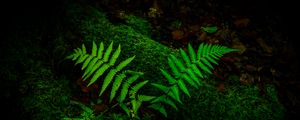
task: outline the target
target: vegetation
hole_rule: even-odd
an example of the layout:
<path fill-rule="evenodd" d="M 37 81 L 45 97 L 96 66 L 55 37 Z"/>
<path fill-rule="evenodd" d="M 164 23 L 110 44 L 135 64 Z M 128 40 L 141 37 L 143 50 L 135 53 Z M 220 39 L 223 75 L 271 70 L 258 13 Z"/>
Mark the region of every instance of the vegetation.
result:
<path fill-rule="evenodd" d="M 104 46 L 102 42 L 99 47 L 99 49 L 93 41 L 93 45 L 91 54 L 88 54 L 85 46 L 83 43 L 81 50 L 80 48 L 75 49 L 73 54 L 72 54 L 66 58 L 76 61 L 75 65 L 83 62 L 81 69 L 85 71 L 82 76 L 83 80 L 88 80 L 86 79 L 91 78 L 89 84 L 86 86 L 88 87 L 101 77 L 105 71 L 109 71 L 103 80 L 102 86 L 100 91 L 99 96 L 103 95 L 109 84 L 113 82 L 110 94 L 109 102 L 110 104 L 117 93 L 119 97 L 117 98 L 118 104 L 127 114 L 129 116 L 133 118 L 138 118 L 138 110 L 141 106 L 143 101 L 151 101 L 150 108 L 157 110 L 167 117 L 167 113 L 165 107 L 162 106 L 161 103 L 165 103 L 178 110 L 177 106 L 174 101 L 178 102 L 183 104 L 180 98 L 180 90 L 190 97 L 189 91 L 185 84 L 188 84 L 196 88 L 200 87 L 205 85 L 201 79 L 207 77 L 206 73 L 213 73 L 210 71 L 214 68 L 211 63 L 218 64 L 217 61 L 223 54 L 238 50 L 228 48 L 223 46 L 203 44 L 200 45 L 197 54 L 196 54 L 191 45 L 188 46 L 189 54 L 188 56 L 181 48 L 180 51 L 181 55 L 185 62 L 183 62 L 172 55 L 168 61 L 169 65 L 172 69 L 174 77 L 173 76 L 161 68 L 162 73 L 168 81 L 168 87 L 161 84 L 152 83 L 153 87 L 155 87 L 163 91 L 165 93 L 159 97 L 138 94 L 138 90 L 142 88 L 146 83 L 147 85 L 148 80 L 141 82 L 136 83 L 136 85 L 131 85 L 143 74 L 136 72 L 127 70 L 122 72 L 121 70 L 129 64 L 134 58 L 134 56 L 123 61 L 118 65 L 112 68 L 120 54 L 121 50 L 121 46 L 119 45 L 116 51 L 111 55 L 113 43 L 113 41 L 109 46 L 104 53 Z M 127 95 L 129 99 L 132 106 L 131 108 L 127 106 L 128 104 L 124 102 Z M 121 90 L 118 94 L 117 92 L 120 86 L 122 86 Z M 132 74 L 129 78 L 127 74 Z M 86 114 L 91 114 L 91 112 L 87 112 Z"/>
<path fill-rule="evenodd" d="M 39 27 L 23 33 L 17 33 L 16 37 L 10 39 L 12 44 L 4 44 L 3 60 L 1 60 L 1 79 L 5 80 L 4 86 L 1 90 L 4 99 L 18 96 L 19 100 L 8 103 L 18 103 L 13 108 L 19 107 L 23 111 L 20 118 L 37 120 L 42 119 L 64 119 L 68 120 L 75 119 L 146 119 L 247 119 L 283 119 L 286 111 L 278 99 L 278 93 L 276 88 L 268 79 L 258 76 L 259 81 L 242 82 L 242 74 L 235 71 L 231 65 L 242 66 L 248 61 L 238 58 L 242 55 L 241 46 L 236 47 L 226 42 L 213 42 L 205 41 L 206 39 L 213 40 L 212 36 L 220 36 L 228 41 L 228 38 L 224 26 L 202 27 L 196 27 L 201 38 L 196 42 L 191 41 L 181 45 L 186 47 L 175 47 L 163 40 L 165 36 L 164 32 L 158 37 L 161 41 L 152 39 L 152 31 L 158 28 L 157 23 L 161 17 L 151 18 L 156 24 L 154 28 L 146 16 L 138 16 L 124 11 L 124 17 L 118 18 L 118 22 L 112 22 L 111 14 L 102 8 L 81 4 L 67 4 L 64 25 L 53 22 L 53 34 L 49 35 L 47 29 L 51 24 L 47 26 L 42 22 L 38 24 L 34 21 Z M 189 31 L 185 28 L 188 22 L 181 20 L 174 20 L 171 28 L 178 30 L 184 34 L 180 40 L 190 40 Z M 179 7 L 180 3 L 176 2 L 171 5 Z M 260 75 L 263 68 L 256 68 Z M 18 91 L 13 93 L 7 92 L 11 90 Z M 269 50 L 264 45 L 262 48 Z M 104 4 L 110 4 L 107 0 Z M 152 8 L 158 9 L 157 5 Z M 21 30 L 28 30 L 30 27 Z M 74 66 L 70 60 L 74 61 Z"/>

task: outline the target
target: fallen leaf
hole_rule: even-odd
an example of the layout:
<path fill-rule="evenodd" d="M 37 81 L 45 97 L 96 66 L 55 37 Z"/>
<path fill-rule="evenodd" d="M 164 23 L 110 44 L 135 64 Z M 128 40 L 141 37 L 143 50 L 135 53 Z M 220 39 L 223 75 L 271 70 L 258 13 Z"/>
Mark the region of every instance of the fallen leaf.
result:
<path fill-rule="evenodd" d="M 225 87 L 224 83 L 220 83 L 217 88 L 218 91 L 223 92 L 225 91 Z"/>
<path fill-rule="evenodd" d="M 99 113 L 104 111 L 109 108 L 108 107 L 108 106 L 104 104 L 97 104 L 93 105 L 93 111 L 97 113 Z"/>
<path fill-rule="evenodd" d="M 250 85 L 254 83 L 254 77 L 247 73 L 243 73 L 240 78 L 240 82 L 244 85 Z"/>
<path fill-rule="evenodd" d="M 176 31 L 172 31 L 171 35 L 172 33 L 172 39 L 175 40 L 179 40 L 183 38 L 184 36 L 184 32 L 179 30 L 174 30 Z"/>
<path fill-rule="evenodd" d="M 238 19 L 234 21 L 234 24 L 236 28 L 244 28 L 248 26 L 250 22 L 250 19 L 246 18 L 242 18 L 244 19 Z"/>
<path fill-rule="evenodd" d="M 272 47 L 268 46 L 265 42 L 265 40 L 261 38 L 257 38 L 256 40 L 263 49 L 264 51 L 268 53 L 272 53 L 273 50 Z"/>
<path fill-rule="evenodd" d="M 241 54 L 245 52 L 247 48 L 246 47 L 242 42 L 240 42 L 238 38 L 236 38 L 232 40 L 232 48 L 239 49 L 240 50 L 239 53 Z"/>
<path fill-rule="evenodd" d="M 245 69 L 250 72 L 258 71 L 257 70 L 258 68 L 252 65 L 247 64 L 246 66 L 245 64 Z"/>
<path fill-rule="evenodd" d="M 205 41 L 205 40 L 207 36 L 206 32 L 202 32 L 199 37 L 199 38 L 201 41 Z"/>

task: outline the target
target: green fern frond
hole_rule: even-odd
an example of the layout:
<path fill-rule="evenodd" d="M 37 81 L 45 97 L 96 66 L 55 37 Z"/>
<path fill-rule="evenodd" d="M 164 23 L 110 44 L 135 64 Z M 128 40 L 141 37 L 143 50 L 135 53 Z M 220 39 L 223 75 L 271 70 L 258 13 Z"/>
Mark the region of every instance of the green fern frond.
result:
<path fill-rule="evenodd" d="M 179 69 L 180 74 L 181 73 L 185 71 L 184 63 L 181 63 L 183 62 L 175 57 L 176 56 L 170 55 L 171 59 Z M 168 65 L 171 66 L 170 64 Z M 173 67 L 171 67 L 171 68 L 172 68 Z"/>
<path fill-rule="evenodd" d="M 140 107 L 142 103 L 142 102 L 135 99 L 131 100 L 133 114 L 132 117 L 138 118 L 138 117 L 137 114 L 138 116 L 137 112 Z"/>
<path fill-rule="evenodd" d="M 122 88 L 120 94 L 119 98 L 118 96 L 118 101 L 121 102 L 123 102 L 125 99 L 128 93 L 129 88 L 131 84 L 135 81 L 142 75 L 144 74 L 139 72 L 134 72 L 130 71 L 126 73 L 130 73 L 133 75 L 131 76 L 123 83 Z"/>
<path fill-rule="evenodd" d="M 82 108 L 84 112 L 89 114 L 93 114 L 93 110 L 82 103 L 75 101 L 71 100 L 70 103 L 73 104 L 77 105 L 81 108 Z"/>
<path fill-rule="evenodd" d="M 125 72 L 124 72 L 121 74 L 117 75 L 115 80 L 112 86 L 111 95 L 110 96 L 110 100 L 109 101 L 111 102 L 115 96 L 117 92 L 117 91 L 121 85 L 122 82 L 125 77 L 126 77 Z"/>
<path fill-rule="evenodd" d="M 95 82 L 96 82 L 97 79 L 110 67 L 112 67 L 108 64 L 105 64 L 99 68 L 98 69 L 92 77 L 92 78 L 89 83 L 88 86 L 89 86 Z M 87 79 L 86 77 L 85 79 Z"/>
<path fill-rule="evenodd" d="M 194 63 L 196 60 L 196 54 L 194 50 L 190 44 L 188 44 L 188 50 L 191 58 L 191 62 Z"/>
<path fill-rule="evenodd" d="M 121 91 L 119 99 L 118 98 L 119 103 L 123 103 L 124 100 L 128 93 L 128 89 L 130 89 L 129 92 L 129 97 L 131 101 L 130 102 L 132 106 L 131 109 L 127 107 L 130 111 L 132 111 L 130 115 L 131 115 L 132 118 L 139 118 L 137 112 L 140 107 L 144 101 L 149 101 L 155 98 L 154 96 L 141 95 L 137 94 L 140 89 L 146 84 L 148 83 L 148 80 L 142 82 L 136 83 L 136 84 L 132 86 L 133 82 L 143 73 L 135 72 L 132 77 L 128 78 L 128 79 L 123 85 L 123 87 Z M 122 106 L 121 107 L 126 111 L 126 107 Z M 130 72 L 128 71 L 127 71 L 128 73 Z"/>
<path fill-rule="evenodd" d="M 98 50 L 97 57 L 98 59 L 102 59 L 104 49 L 104 45 L 103 42 L 101 42 Z"/>
<path fill-rule="evenodd" d="M 93 40 L 92 50 L 92 54 L 90 55 L 94 56 L 97 56 L 97 46 L 95 42 Z"/>
<path fill-rule="evenodd" d="M 137 80 L 144 73 L 127 70 L 122 70 L 136 57 L 134 56 L 126 59 L 117 64 L 116 63 L 121 51 L 121 46 L 119 45 L 117 49 L 113 52 L 113 43 L 112 41 L 105 51 L 104 45 L 101 41 L 99 48 L 93 41 L 91 52 L 89 55 L 84 44 L 82 44 L 81 48 L 76 48 L 72 54 L 65 58 L 75 61 L 75 65 L 82 63 L 81 69 L 85 71 L 82 77 L 84 81 L 90 79 L 88 86 L 94 84 L 102 75 L 104 77 L 99 94 L 100 97 L 112 83 L 109 101 L 110 103 L 118 94 L 117 100 L 121 108 L 125 111 L 128 116 L 138 118 L 138 110 L 144 101 L 149 101 L 151 105 L 147 107 L 157 110 L 165 116 L 167 117 L 167 113 L 163 105 L 166 104 L 172 107 L 176 110 L 178 110 L 177 103 L 183 104 L 181 100 L 181 91 L 187 96 L 191 97 L 189 92 L 188 85 L 198 88 L 206 84 L 201 80 L 211 74 L 214 67 L 223 55 L 230 52 L 238 51 L 238 50 L 218 45 L 200 43 L 197 53 L 189 43 L 187 51 L 186 53 L 183 49 L 179 49 L 180 55 L 178 58 L 171 54 L 168 59 L 168 63 L 171 69 L 170 72 L 164 69 L 159 70 L 168 82 L 168 85 L 164 85 L 155 83 L 151 83 L 152 86 L 164 92 L 162 96 L 151 96 L 138 94 L 138 91 L 150 81 L 146 80 L 141 82 L 136 82 Z M 129 98 L 129 101 L 124 99 Z M 131 107 L 127 106 L 131 104 Z"/>
<path fill-rule="evenodd" d="M 99 96 L 101 96 L 108 86 L 112 81 L 117 72 L 117 70 L 115 69 L 111 69 L 107 75 L 104 79 L 103 83 Z M 87 85 L 89 86 L 91 83 L 91 82 Z"/>
<path fill-rule="evenodd" d="M 169 90 L 169 87 L 159 84 L 155 83 L 151 83 L 151 85 L 157 88 L 166 93 L 169 92 L 170 88 Z"/>
<path fill-rule="evenodd" d="M 148 83 L 148 80 L 145 81 L 141 82 L 140 82 L 136 84 L 136 85 L 132 87 L 129 93 L 130 94 L 135 96 L 135 95 L 138 91 L 140 89 L 147 83 Z"/>
<path fill-rule="evenodd" d="M 88 63 L 86 63 L 87 65 L 84 64 L 82 68 L 86 68 L 84 73 L 83 76 L 84 80 L 85 80 L 93 74 L 103 63 L 107 62 L 108 61 L 101 58 L 103 58 L 102 54 L 103 55 L 104 46 L 102 42 L 101 41 L 100 46 L 97 52 L 97 46 L 93 41 L 92 54 L 89 56 L 93 58 L 92 59 L 89 63 L 89 61 L 85 61 Z M 97 57 L 95 54 L 98 52 Z M 88 67 L 85 67 L 86 66 Z"/>
<path fill-rule="evenodd" d="M 107 75 L 104 80 L 103 87 L 102 85 L 101 91 L 99 96 L 101 96 L 104 91 L 105 91 L 107 87 L 111 82 L 113 78 L 116 74 L 119 70 L 120 71 L 131 62 L 134 58 L 134 56 L 132 57 L 127 59 L 120 63 L 115 69 L 111 69 L 109 73 Z M 113 55 L 111 59 L 114 59 L 114 56 L 115 55 L 116 58 L 117 57 L 119 56 L 117 55 L 114 54 L 114 55 Z M 91 82 L 93 80 L 92 78 Z M 115 63 L 110 63 L 113 64 Z M 118 52 L 117 50 L 116 52 Z"/>
<path fill-rule="evenodd" d="M 176 104 L 172 100 L 182 103 L 180 100 L 180 90 L 185 94 L 190 97 L 189 89 L 188 89 L 186 83 L 198 89 L 198 87 L 203 86 L 204 82 L 201 80 L 209 74 L 212 74 L 212 70 L 215 69 L 213 65 L 217 65 L 218 63 L 217 61 L 225 54 L 230 52 L 239 51 L 237 50 L 222 46 L 202 43 L 199 46 L 197 53 L 196 53 L 193 48 L 189 43 L 188 48 L 188 53 L 183 50 L 184 49 L 179 49 L 181 60 L 173 55 L 168 58 L 168 63 L 171 69 L 171 73 L 165 70 L 161 69 L 162 74 L 167 80 L 170 86 L 160 85 L 162 84 L 151 83 L 151 85 L 159 89 L 165 93 L 165 94 L 153 100 L 152 103 L 156 105 L 161 102 L 167 104 L 171 106 L 177 110 Z M 163 109 L 156 108 L 156 110 L 159 110 L 162 114 L 166 115 Z"/>
<path fill-rule="evenodd" d="M 115 64 L 121 52 L 121 45 L 119 45 L 117 49 L 113 52 L 113 42 L 111 42 L 106 51 L 102 42 L 101 42 L 98 48 L 94 41 L 93 43 L 90 55 L 86 50 L 84 43 L 81 48 L 76 48 L 72 54 L 65 58 L 70 59 L 77 62 L 75 64 L 83 63 L 81 69 L 84 70 L 84 74 L 82 76 L 83 80 L 86 80 L 90 78 L 90 80 L 87 86 L 94 84 L 101 76 L 105 76 L 102 83 L 101 88 L 99 92 L 100 97 L 112 83 L 109 101 L 111 103 L 114 98 L 118 94 L 117 100 L 121 108 L 126 112 L 128 116 L 138 118 L 137 114 L 138 110 L 144 101 L 150 101 L 157 97 L 154 96 L 140 95 L 139 96 L 138 91 L 150 81 L 146 80 L 141 82 L 134 82 L 144 73 L 127 70 L 122 70 L 136 57 L 134 56 L 122 61 L 118 64 Z M 130 98 L 130 101 L 125 101 L 132 103 L 130 108 L 128 103 L 123 103 L 126 98 Z"/>
<path fill-rule="evenodd" d="M 186 70 L 187 75 L 189 75 L 192 80 L 196 83 L 196 86 L 199 86 L 200 84 L 199 78 L 197 78 L 194 71 L 192 71 L 191 66 L 190 68 Z"/>
<path fill-rule="evenodd" d="M 198 69 L 196 64 L 192 64 L 194 65 L 191 65 L 191 68 L 193 72 L 195 72 L 196 75 L 201 78 L 204 78 L 204 76 L 200 70 Z M 196 63 L 196 62 L 195 61 L 195 63 Z"/>
<path fill-rule="evenodd" d="M 76 62 L 75 65 L 76 65 L 83 62 L 89 55 L 84 54 L 83 56 L 82 54 Z"/>
<path fill-rule="evenodd" d="M 154 103 L 164 103 L 172 107 L 176 110 L 178 110 L 177 106 L 176 105 L 173 101 L 174 100 L 171 100 L 168 96 L 162 95 L 164 96 L 160 96 L 152 101 L 151 103 L 153 104 Z"/>
<path fill-rule="evenodd" d="M 152 83 L 151 84 L 151 85 L 161 90 L 162 92 L 163 90 L 165 94 L 166 94 L 174 100 L 175 100 L 180 103 L 182 103 L 180 99 L 181 98 L 177 96 L 179 96 L 177 91 L 179 90 L 174 90 L 174 88 L 172 87 L 168 87 L 160 84 Z"/>
<path fill-rule="evenodd" d="M 150 101 L 156 98 L 156 96 L 140 95 L 136 95 L 138 96 L 138 100 L 141 101 Z"/>
<path fill-rule="evenodd" d="M 183 49 L 180 49 L 180 53 L 183 59 L 186 64 L 187 67 L 191 65 L 191 61 L 190 61 L 189 57 Z"/>
<path fill-rule="evenodd" d="M 195 88 L 198 89 L 198 87 L 196 83 L 191 79 L 191 77 L 186 74 L 183 74 L 182 77 L 183 79 L 181 80 L 184 80 Z"/>
<path fill-rule="evenodd" d="M 131 116 L 130 111 L 130 109 L 123 103 L 119 103 L 119 106 L 125 111 L 128 116 Z"/>
<path fill-rule="evenodd" d="M 165 70 L 161 69 L 162 74 L 163 74 L 170 84 L 176 84 L 176 80 L 167 72 Z M 174 68 L 175 70 L 177 69 L 175 68 Z"/>
<path fill-rule="evenodd" d="M 151 104 L 151 105 L 147 107 L 150 108 L 151 108 L 158 111 L 164 115 L 166 117 L 167 117 L 167 113 L 163 105 L 159 104 L 160 103 L 154 103 L 156 104 Z"/>
<path fill-rule="evenodd" d="M 182 81 L 184 80 L 178 80 L 178 85 L 181 90 L 187 95 L 190 97 L 191 97 L 189 92 L 184 82 Z"/>
<path fill-rule="evenodd" d="M 90 62 L 95 56 L 90 55 L 89 57 L 88 55 L 88 57 L 84 62 L 81 69 L 83 70 L 83 69 L 87 67 L 87 66 Z"/>
<path fill-rule="evenodd" d="M 180 75 L 179 69 L 178 69 L 173 61 L 169 58 L 168 59 L 168 63 L 173 73 L 175 78 L 178 78 Z M 163 74 L 164 74 L 164 73 L 163 72 Z M 169 74 L 169 76 L 170 76 L 170 75 Z M 171 83 L 172 85 L 172 82 Z"/>
<path fill-rule="evenodd" d="M 87 52 L 86 53 L 86 48 L 84 44 L 82 44 L 82 54 L 86 54 Z"/>
<path fill-rule="evenodd" d="M 121 50 L 121 46 L 119 45 L 117 49 L 112 56 L 109 62 L 109 63 L 111 66 L 115 64 L 116 61 L 120 54 Z M 125 65 L 126 66 L 128 63 Z"/>
<path fill-rule="evenodd" d="M 112 41 L 111 43 L 107 49 L 106 50 L 104 54 L 103 60 L 106 62 L 109 60 L 109 57 L 112 51 L 113 43 Z"/>
<path fill-rule="evenodd" d="M 85 80 L 91 76 L 98 68 L 99 70 L 99 67 L 105 63 L 102 59 L 100 60 L 96 58 L 94 59 L 96 59 L 96 63 L 89 65 L 87 69 L 86 67 L 86 69 L 82 77 L 83 77 L 84 81 Z"/>
<path fill-rule="evenodd" d="M 123 80 L 126 76 L 124 71 L 123 74 L 118 74 L 119 70 L 120 71 L 130 63 L 135 57 L 136 56 L 134 56 L 123 61 L 119 64 L 116 67 L 112 68 L 115 64 L 116 61 L 120 54 L 121 50 L 121 46 L 119 45 L 117 49 L 115 50 L 113 54 L 112 55 L 113 49 L 113 43 L 112 41 L 104 53 L 104 46 L 102 42 L 100 44 L 99 49 L 97 46 L 93 41 L 92 47 L 91 54 L 87 53 L 85 45 L 83 43 L 81 48 L 78 48 L 74 49 L 74 53 L 67 57 L 67 59 L 71 59 L 76 62 L 75 64 L 83 63 L 81 69 L 84 70 L 83 79 L 86 80 L 89 78 L 91 78 L 88 85 L 89 86 L 94 83 L 95 83 L 97 79 L 105 73 L 105 71 L 109 71 L 106 75 L 103 82 L 101 90 L 99 95 L 102 95 L 103 93 L 113 80 L 114 80 L 115 77 L 117 79 L 113 82 L 112 93 L 110 99 L 114 99 L 115 93 L 121 85 Z M 123 84 L 123 89 L 127 88 L 126 86 L 127 84 L 129 88 L 129 85 L 137 79 L 140 74 L 137 74 L 132 77 L 128 79 L 124 87 L 124 85 Z M 124 89 L 122 93 L 127 93 Z M 122 98 L 123 100 L 123 95 Z"/>
<path fill-rule="evenodd" d="M 171 87 L 171 91 L 173 91 L 169 93 L 173 93 L 175 100 L 179 102 L 179 103 L 183 103 L 182 102 L 180 99 L 180 95 L 179 90 L 177 85 L 174 85 Z"/>
<path fill-rule="evenodd" d="M 138 118 L 139 118 L 137 112 L 140 107 L 145 100 L 149 100 L 148 101 L 152 99 L 153 96 L 149 96 L 143 95 L 142 96 L 137 94 L 138 90 L 140 90 L 148 81 L 147 79 L 146 81 L 140 82 L 135 85 L 131 87 L 130 86 L 131 90 L 129 92 L 129 97 L 131 100 L 130 102 L 132 106 L 132 110 L 133 112 L 131 117 Z"/>
<path fill-rule="evenodd" d="M 127 59 L 120 63 L 116 68 L 117 70 L 121 70 L 122 69 L 130 63 L 135 57 L 135 56 L 132 57 Z"/>

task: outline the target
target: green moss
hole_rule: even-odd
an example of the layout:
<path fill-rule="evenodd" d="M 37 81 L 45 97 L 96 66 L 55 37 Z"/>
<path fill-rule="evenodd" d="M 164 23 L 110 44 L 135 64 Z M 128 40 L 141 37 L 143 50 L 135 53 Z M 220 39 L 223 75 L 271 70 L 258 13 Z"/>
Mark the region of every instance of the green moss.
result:
<path fill-rule="evenodd" d="M 145 72 L 143 77 L 148 80 L 155 81 L 159 81 L 163 79 L 162 75 L 160 75 L 159 68 L 163 68 L 167 67 L 166 57 L 175 51 L 159 43 L 154 41 L 147 36 L 136 31 L 136 29 L 142 29 L 139 25 L 135 29 L 130 26 L 126 25 L 114 25 L 107 20 L 105 13 L 93 8 L 87 7 L 87 10 L 83 10 L 79 12 L 75 13 L 72 11 L 79 11 L 77 10 L 72 10 L 69 14 L 74 13 L 70 16 L 75 16 L 72 19 L 74 25 L 71 26 L 76 25 L 75 31 L 80 31 L 81 36 L 83 36 L 84 42 L 87 46 L 91 46 L 92 40 L 96 43 L 104 42 L 107 46 L 111 41 L 114 41 L 115 49 L 118 44 L 122 44 L 122 53 L 121 60 L 132 56 L 136 55 L 135 59 L 130 64 L 128 68 L 135 71 L 140 71 Z M 82 21 L 76 20 L 78 15 L 84 16 Z"/>
<path fill-rule="evenodd" d="M 136 57 L 128 67 L 129 70 L 140 71 L 145 73 L 143 77 L 144 80 L 150 80 L 151 83 L 161 83 L 164 79 L 159 69 L 168 69 L 167 58 L 170 54 L 179 55 L 176 51 L 157 42 L 151 39 L 146 35 L 143 34 L 146 32 L 138 32 L 137 30 L 143 28 L 141 27 L 134 28 L 134 27 L 122 24 L 114 25 L 107 20 L 105 14 L 93 8 L 87 7 L 87 9 L 77 10 L 72 10 L 77 12 L 69 15 L 73 16 L 74 31 L 78 31 L 83 38 L 84 42 L 87 46 L 92 44 L 92 40 L 98 43 L 103 42 L 107 45 L 112 41 L 114 41 L 114 45 L 122 44 L 122 55 L 120 60 L 136 55 Z M 214 87 L 204 87 L 197 90 L 192 90 L 191 99 L 186 96 L 182 96 L 184 105 L 180 107 L 178 112 L 168 112 L 170 119 L 214 119 L 238 119 L 236 120 L 245 119 L 281 119 L 284 115 L 284 109 L 277 99 L 276 89 L 270 85 L 266 85 L 267 91 L 267 96 L 263 97 L 259 95 L 259 89 L 255 86 L 243 86 L 236 84 L 233 86 L 226 87 L 226 93 L 219 93 Z M 215 82 L 211 79 L 206 82 Z M 78 20 L 79 16 L 80 15 L 82 19 Z M 172 111 L 174 109 L 168 109 L 168 111 Z"/>
<path fill-rule="evenodd" d="M 125 19 L 127 24 L 128 25 L 134 29 L 136 31 L 143 35 L 146 35 L 147 37 L 151 37 L 151 26 L 149 22 L 142 18 L 137 16 L 131 15 L 127 15 Z"/>
<path fill-rule="evenodd" d="M 42 120 L 40 119 L 47 120 L 59 119 L 61 118 L 66 114 L 69 108 L 68 105 L 69 105 L 70 97 L 70 89 L 66 86 L 68 86 L 68 83 L 66 79 L 62 78 L 56 79 L 52 77 L 54 76 L 51 71 L 43 66 L 36 66 L 39 67 L 35 69 L 28 72 L 24 77 L 21 88 L 22 92 L 27 95 L 23 97 L 22 101 L 22 105 L 25 111 L 24 110 L 24 115 L 29 117 L 30 119 L 35 120 Z"/>
<path fill-rule="evenodd" d="M 198 91 L 194 90 L 191 98 L 185 98 L 183 103 L 186 103 L 182 109 L 174 115 L 174 119 L 197 119 L 214 120 L 218 119 L 227 120 L 248 120 L 252 119 L 259 120 L 279 120 L 284 118 L 285 110 L 278 100 L 276 91 L 273 85 L 266 85 L 267 92 L 265 98 L 259 94 L 259 89 L 255 86 L 234 86 L 227 88 L 225 93 L 219 93 L 216 89 L 212 87 L 202 88 Z"/>

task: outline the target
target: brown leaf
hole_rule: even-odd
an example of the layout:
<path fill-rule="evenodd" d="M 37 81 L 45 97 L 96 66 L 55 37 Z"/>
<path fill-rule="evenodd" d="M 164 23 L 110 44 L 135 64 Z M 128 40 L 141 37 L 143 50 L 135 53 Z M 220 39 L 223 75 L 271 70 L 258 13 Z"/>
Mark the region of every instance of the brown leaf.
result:
<path fill-rule="evenodd" d="M 253 84 L 255 79 L 254 78 L 254 77 L 247 73 L 243 73 L 240 78 L 240 82 L 244 85 L 249 85 Z"/>
<path fill-rule="evenodd" d="M 93 105 L 93 111 L 97 113 L 99 113 L 104 111 L 109 108 L 108 107 L 108 106 L 104 104 L 97 104 Z"/>
<path fill-rule="evenodd" d="M 238 19 L 234 21 L 234 24 L 236 28 L 244 28 L 248 26 L 250 22 L 250 19 L 246 18 L 241 18 L 243 19 Z"/>
<path fill-rule="evenodd" d="M 202 32 L 199 37 L 199 38 L 201 41 L 205 41 L 205 40 L 207 36 L 206 32 Z"/>
<path fill-rule="evenodd" d="M 232 40 L 232 48 L 238 49 L 241 51 L 239 53 L 241 54 L 245 52 L 247 48 L 246 47 L 242 42 L 240 42 L 238 38 L 236 38 Z"/>
<path fill-rule="evenodd" d="M 264 51 L 268 53 L 272 53 L 273 50 L 272 47 L 268 46 L 265 42 L 265 40 L 261 38 L 257 38 L 256 40 L 263 49 Z"/>
<path fill-rule="evenodd" d="M 225 87 L 224 83 L 220 83 L 217 88 L 218 91 L 223 92 L 225 91 Z"/>
<path fill-rule="evenodd" d="M 246 66 L 245 64 L 245 69 L 250 72 L 252 72 L 257 71 L 257 67 L 256 67 L 252 65 L 247 64 Z"/>
<path fill-rule="evenodd" d="M 171 35 L 172 33 L 172 39 L 175 40 L 179 40 L 183 38 L 184 36 L 184 32 L 179 30 L 174 30 L 176 31 L 172 31 Z"/>

